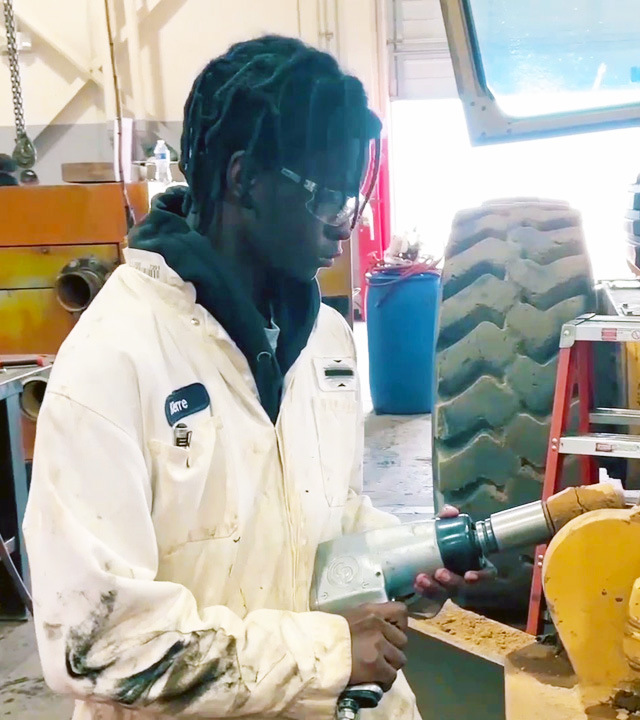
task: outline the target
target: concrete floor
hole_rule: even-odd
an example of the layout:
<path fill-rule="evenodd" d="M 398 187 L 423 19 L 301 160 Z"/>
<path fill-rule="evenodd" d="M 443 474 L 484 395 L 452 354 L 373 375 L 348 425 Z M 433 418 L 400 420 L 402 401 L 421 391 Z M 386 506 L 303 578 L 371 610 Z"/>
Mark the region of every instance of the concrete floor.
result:
<path fill-rule="evenodd" d="M 365 325 L 360 323 L 355 328 L 363 390 L 363 402 L 367 413 L 365 426 L 366 442 L 364 461 L 365 492 L 370 496 L 375 506 L 397 514 L 403 522 L 420 519 L 433 514 L 431 456 L 431 416 L 377 416 L 373 413 L 368 387 L 368 363 Z M 32 623 L 0 623 L 0 719 L 23 720 L 70 720 L 73 701 L 52 694 L 44 684 L 38 659 Z"/>

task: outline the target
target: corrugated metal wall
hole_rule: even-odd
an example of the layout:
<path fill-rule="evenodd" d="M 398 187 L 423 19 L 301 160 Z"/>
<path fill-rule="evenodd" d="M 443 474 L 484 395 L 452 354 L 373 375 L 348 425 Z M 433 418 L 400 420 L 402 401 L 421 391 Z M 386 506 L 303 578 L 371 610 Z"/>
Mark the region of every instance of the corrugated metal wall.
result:
<path fill-rule="evenodd" d="M 390 90 L 392 99 L 428 99 L 457 97 L 456 84 L 439 0 L 388 0 L 388 20 L 387 27 L 390 58 Z"/>

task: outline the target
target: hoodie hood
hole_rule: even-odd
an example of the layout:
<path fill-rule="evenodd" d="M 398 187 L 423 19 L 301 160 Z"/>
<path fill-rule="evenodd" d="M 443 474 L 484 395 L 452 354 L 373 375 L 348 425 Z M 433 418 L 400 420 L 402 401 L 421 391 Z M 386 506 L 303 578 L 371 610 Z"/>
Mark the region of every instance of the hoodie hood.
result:
<path fill-rule="evenodd" d="M 257 385 L 261 403 L 273 423 L 277 419 L 282 393 L 284 376 L 306 346 L 317 317 L 320 305 L 320 293 L 316 280 L 306 283 L 273 274 L 271 297 L 273 320 L 281 330 L 275 354 L 268 341 L 265 330 L 266 322 L 224 260 L 214 248 L 210 240 L 192 228 L 185 215 L 189 190 L 179 185 L 154 198 L 151 210 L 147 217 L 129 233 L 128 243 L 130 247 L 160 254 L 168 265 L 185 281 L 194 284 L 196 299 L 224 328 L 246 358 Z"/>

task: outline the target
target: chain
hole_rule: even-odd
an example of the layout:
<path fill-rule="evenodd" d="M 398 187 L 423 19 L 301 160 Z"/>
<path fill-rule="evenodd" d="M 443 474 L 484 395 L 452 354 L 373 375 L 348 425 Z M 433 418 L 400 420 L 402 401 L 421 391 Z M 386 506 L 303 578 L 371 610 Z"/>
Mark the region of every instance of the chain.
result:
<path fill-rule="evenodd" d="M 13 4 L 13 0 L 3 0 L 3 7 L 6 32 L 12 91 L 16 134 L 16 145 L 13 155 L 14 159 L 20 167 L 31 168 L 35 164 L 36 156 L 36 151 L 26 132 L 20 74 L 19 61 L 19 54 Z"/>
<path fill-rule="evenodd" d="M 19 64 L 19 53 L 17 43 L 17 38 L 12 0 L 3 0 L 5 25 L 6 29 L 7 42 L 13 98 L 16 132 L 18 136 L 22 136 L 26 134 L 24 116 Z"/>

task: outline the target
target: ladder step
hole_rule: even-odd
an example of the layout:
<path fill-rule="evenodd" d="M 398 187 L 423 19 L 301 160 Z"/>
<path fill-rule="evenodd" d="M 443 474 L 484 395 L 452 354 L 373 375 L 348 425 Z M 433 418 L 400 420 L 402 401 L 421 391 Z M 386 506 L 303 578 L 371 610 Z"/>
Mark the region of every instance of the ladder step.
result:
<path fill-rule="evenodd" d="M 591 424 L 633 425 L 640 425 L 640 410 L 634 410 L 618 408 L 610 408 L 600 407 L 595 409 L 589 416 Z"/>
<path fill-rule="evenodd" d="M 585 435 L 573 436 L 565 436 L 560 439 L 559 452 L 563 454 L 636 458 L 640 459 L 640 436 L 599 433 Z"/>
<path fill-rule="evenodd" d="M 636 505 L 640 504 L 640 490 L 624 490 L 623 493 L 624 493 L 625 503 L 628 505 Z"/>
<path fill-rule="evenodd" d="M 587 315 L 579 318 L 564 325 L 561 334 L 560 347 L 571 347 L 575 341 L 598 342 L 640 342 L 640 319 L 636 316 L 615 316 Z"/>

